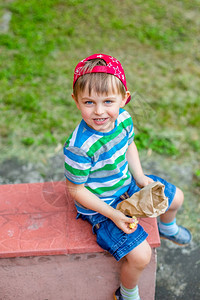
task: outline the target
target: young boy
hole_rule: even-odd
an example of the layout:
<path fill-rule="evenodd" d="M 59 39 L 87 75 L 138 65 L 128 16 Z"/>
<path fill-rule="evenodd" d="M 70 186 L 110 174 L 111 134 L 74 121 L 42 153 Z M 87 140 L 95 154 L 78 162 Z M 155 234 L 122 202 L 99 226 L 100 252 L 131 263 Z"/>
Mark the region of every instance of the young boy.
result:
<path fill-rule="evenodd" d="M 121 269 L 120 286 L 114 294 L 114 299 L 123 300 L 139 300 L 138 281 L 143 270 L 149 262 L 151 257 L 151 249 L 146 240 L 147 234 L 140 225 L 131 229 L 128 225 L 134 221 L 116 209 L 117 204 L 153 181 L 161 181 L 165 186 L 165 194 L 168 198 L 170 208 L 160 217 L 159 226 L 160 236 L 182 245 L 188 244 L 191 239 L 191 234 L 187 229 L 176 224 L 176 214 L 183 202 L 183 193 L 179 188 L 154 175 L 145 176 L 142 169 L 137 149 L 134 140 L 134 130 L 131 117 L 123 108 L 131 99 L 130 93 L 127 89 L 124 71 L 119 61 L 111 56 L 100 54 L 94 54 L 78 63 L 75 69 L 72 96 L 82 115 L 82 120 L 67 140 L 64 147 L 65 163 L 65 173 L 67 186 L 75 202 L 77 210 L 77 217 L 90 222 L 94 232 L 97 236 L 97 243 L 104 249 L 110 252 L 118 261 L 125 256 Z"/>

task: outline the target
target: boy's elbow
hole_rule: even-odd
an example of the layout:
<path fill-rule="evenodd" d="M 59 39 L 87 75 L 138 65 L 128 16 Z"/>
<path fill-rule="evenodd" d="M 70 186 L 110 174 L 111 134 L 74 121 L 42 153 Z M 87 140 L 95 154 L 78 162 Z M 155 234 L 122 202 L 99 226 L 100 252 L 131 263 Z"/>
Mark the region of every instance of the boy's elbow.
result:
<path fill-rule="evenodd" d="M 70 181 L 66 178 L 67 191 L 70 195 L 71 197 L 75 198 L 75 195 L 76 197 L 78 191 L 82 188 L 82 185 L 79 185 L 74 183 Z"/>

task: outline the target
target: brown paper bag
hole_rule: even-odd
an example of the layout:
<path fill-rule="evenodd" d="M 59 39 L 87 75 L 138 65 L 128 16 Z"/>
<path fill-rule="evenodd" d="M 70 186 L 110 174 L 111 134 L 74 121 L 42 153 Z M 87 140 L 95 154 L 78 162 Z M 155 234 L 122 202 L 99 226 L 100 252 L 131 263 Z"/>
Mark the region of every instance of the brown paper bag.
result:
<path fill-rule="evenodd" d="M 168 198 L 165 196 L 164 191 L 165 186 L 159 182 L 153 182 L 134 194 L 129 198 L 123 201 L 117 205 L 117 209 L 124 213 L 124 214 L 133 217 L 131 216 L 142 217 L 156 217 L 165 212 L 168 206 Z"/>

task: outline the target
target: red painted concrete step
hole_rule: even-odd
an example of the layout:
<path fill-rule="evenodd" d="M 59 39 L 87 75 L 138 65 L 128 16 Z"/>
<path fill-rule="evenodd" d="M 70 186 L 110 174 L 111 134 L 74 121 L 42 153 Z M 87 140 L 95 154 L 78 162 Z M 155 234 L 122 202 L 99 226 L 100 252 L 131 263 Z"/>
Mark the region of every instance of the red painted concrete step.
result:
<path fill-rule="evenodd" d="M 0 300 L 27 300 L 30 296 L 32 300 L 44 299 L 53 300 L 57 299 L 64 300 L 109 300 L 113 299 L 113 292 L 119 285 L 119 278 L 121 262 L 116 262 L 114 258 L 99 247 L 88 223 L 81 220 L 76 220 L 76 212 L 75 207 L 64 182 L 48 182 L 42 183 L 7 185 L 0 186 L 0 278 Z M 140 222 L 149 234 L 148 241 L 153 249 L 151 261 L 143 273 L 139 283 L 140 294 L 142 300 L 154 300 L 155 292 L 156 262 L 156 249 L 160 244 L 156 221 L 155 219 L 141 219 Z"/>
<path fill-rule="evenodd" d="M 76 220 L 76 212 L 74 204 L 63 181 L 51 182 L 26 184 L 4 185 L 0 185 L 0 258 L 28 256 L 86 253 L 91 253 L 104 252 L 97 244 L 95 237 L 91 231 L 91 227 L 88 223 L 81 220 Z M 160 246 L 160 240 L 157 228 L 156 219 L 149 219 L 140 219 L 140 223 L 149 234 L 148 241 L 152 248 Z"/>

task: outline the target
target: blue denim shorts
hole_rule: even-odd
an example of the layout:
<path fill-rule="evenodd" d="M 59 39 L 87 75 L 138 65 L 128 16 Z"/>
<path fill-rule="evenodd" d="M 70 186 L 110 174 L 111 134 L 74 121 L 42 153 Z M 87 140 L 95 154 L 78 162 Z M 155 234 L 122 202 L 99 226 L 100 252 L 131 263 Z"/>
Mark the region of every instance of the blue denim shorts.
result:
<path fill-rule="evenodd" d="M 136 247 L 140 244 L 147 238 L 148 234 L 144 231 L 143 227 L 138 224 L 137 229 L 133 233 L 129 234 L 125 233 L 120 229 L 108 218 L 98 213 L 94 215 L 84 215 L 78 214 L 77 218 L 81 217 L 84 220 L 86 220 L 92 225 L 93 233 L 95 233 L 97 237 L 97 243 L 105 250 L 115 257 L 116 260 L 118 261 L 125 256 Z M 169 183 L 163 179 L 154 175 L 147 175 L 155 181 L 158 181 L 165 185 L 164 193 L 168 198 L 169 208 L 175 196 L 176 188 L 173 184 Z M 141 189 L 136 185 L 134 178 L 127 192 L 130 197 Z M 123 199 L 119 198 L 111 205 L 115 208 Z"/>

